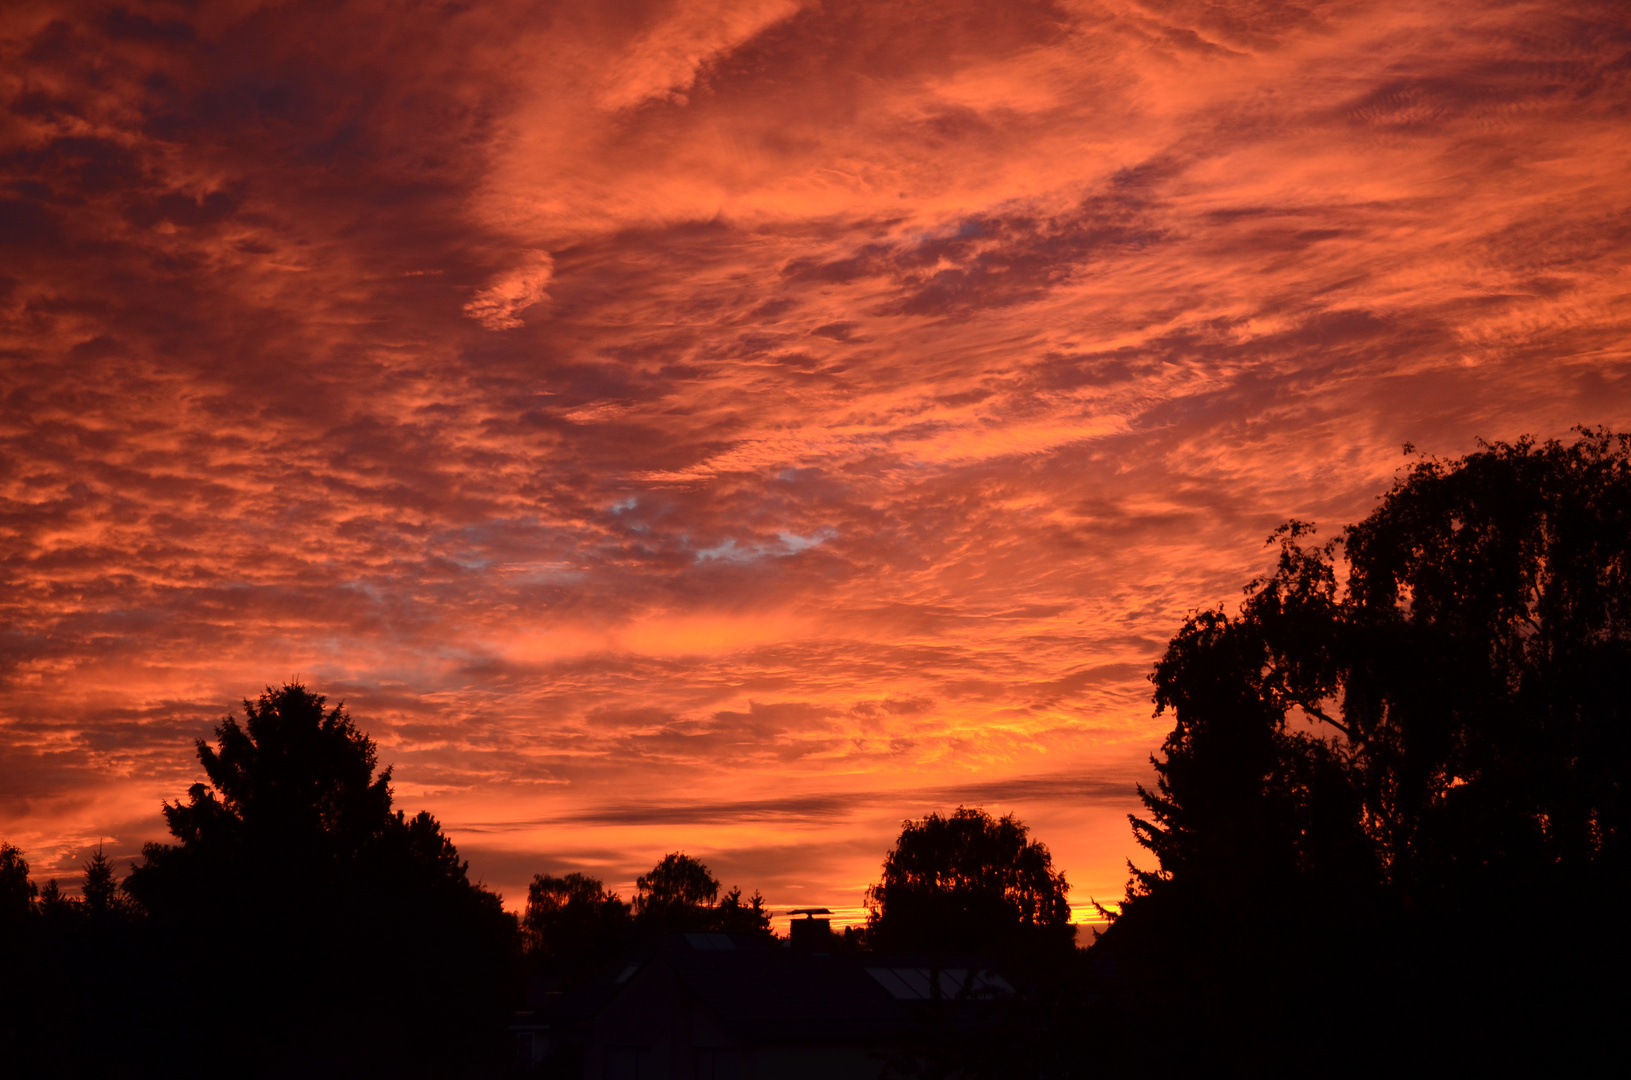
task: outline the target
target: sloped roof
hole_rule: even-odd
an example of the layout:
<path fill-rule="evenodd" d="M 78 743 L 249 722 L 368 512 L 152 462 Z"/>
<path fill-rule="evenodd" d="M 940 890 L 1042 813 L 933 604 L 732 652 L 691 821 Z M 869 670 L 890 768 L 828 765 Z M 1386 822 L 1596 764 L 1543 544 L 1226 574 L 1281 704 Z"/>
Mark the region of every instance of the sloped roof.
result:
<path fill-rule="evenodd" d="M 897 1037 L 913 1023 L 914 1015 L 847 958 L 761 945 L 722 948 L 712 941 L 699 949 L 688 941 L 663 951 L 662 960 L 736 1038 L 749 1042 L 881 1042 Z"/>
<path fill-rule="evenodd" d="M 958 1000 L 981 1001 L 1010 996 L 1014 989 L 1001 975 L 989 970 L 964 966 L 938 966 L 930 964 L 892 961 L 886 957 L 873 957 L 863 964 L 865 971 L 896 999 L 902 1001 Z"/>
<path fill-rule="evenodd" d="M 940 971 L 942 996 L 953 999 L 965 988 L 975 996 L 987 998 L 1012 992 L 1006 981 L 965 961 L 955 968 L 917 958 L 896 963 L 880 955 L 828 955 L 769 945 L 745 935 L 685 934 L 671 940 L 659 959 L 739 1039 L 745 1042 L 878 1043 L 898 1039 L 923 1018 L 921 1003 L 929 1000 L 929 968 Z"/>

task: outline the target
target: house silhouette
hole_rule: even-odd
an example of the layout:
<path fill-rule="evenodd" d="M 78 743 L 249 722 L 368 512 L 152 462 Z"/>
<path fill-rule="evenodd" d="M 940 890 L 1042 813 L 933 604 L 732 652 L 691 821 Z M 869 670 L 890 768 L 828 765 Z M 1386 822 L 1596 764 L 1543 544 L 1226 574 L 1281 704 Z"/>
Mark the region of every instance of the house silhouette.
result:
<path fill-rule="evenodd" d="M 578 1014 L 585 1080 L 873 1080 L 881 1075 L 889 1058 L 949 1010 L 980 1013 L 1013 990 L 990 966 L 968 959 L 833 952 L 822 947 L 825 936 L 812 927 L 785 944 L 753 935 L 716 933 L 672 933 L 653 954 L 624 963 L 612 980 L 554 1013 L 561 1019 Z M 531 1025 L 514 1029 L 538 1047 L 549 1045 L 549 1017 L 542 1013 Z"/>

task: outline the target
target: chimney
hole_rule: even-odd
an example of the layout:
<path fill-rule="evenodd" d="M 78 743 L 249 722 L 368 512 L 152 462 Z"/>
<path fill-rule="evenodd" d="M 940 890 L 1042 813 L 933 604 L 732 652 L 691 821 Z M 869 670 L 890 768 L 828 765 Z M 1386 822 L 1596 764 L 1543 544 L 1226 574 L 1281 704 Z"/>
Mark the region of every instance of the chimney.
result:
<path fill-rule="evenodd" d="M 816 918 L 817 915 L 831 915 L 830 910 L 825 908 L 810 908 L 791 911 L 791 915 L 804 917 L 791 919 L 789 926 L 791 947 L 796 950 L 815 953 L 826 953 L 830 949 L 831 930 L 829 918 Z"/>

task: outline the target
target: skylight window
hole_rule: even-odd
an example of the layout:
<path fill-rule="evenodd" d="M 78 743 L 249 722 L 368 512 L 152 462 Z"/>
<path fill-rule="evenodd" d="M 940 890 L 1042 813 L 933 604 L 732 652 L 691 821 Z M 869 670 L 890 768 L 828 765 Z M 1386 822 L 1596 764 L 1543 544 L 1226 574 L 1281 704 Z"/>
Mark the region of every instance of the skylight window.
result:
<path fill-rule="evenodd" d="M 938 996 L 943 999 L 954 999 L 959 997 L 988 998 L 1012 993 L 1012 986 L 994 972 L 976 971 L 971 974 L 967 968 L 941 969 L 938 973 Z M 929 1000 L 935 997 L 933 969 L 925 967 L 867 967 L 868 974 L 898 1000 Z"/>

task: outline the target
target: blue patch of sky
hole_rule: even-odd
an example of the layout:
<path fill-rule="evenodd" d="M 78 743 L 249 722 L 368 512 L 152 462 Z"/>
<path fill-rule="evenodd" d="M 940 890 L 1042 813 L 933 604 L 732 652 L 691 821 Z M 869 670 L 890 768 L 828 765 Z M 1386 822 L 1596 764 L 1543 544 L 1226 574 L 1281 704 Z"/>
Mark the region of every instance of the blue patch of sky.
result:
<path fill-rule="evenodd" d="M 743 563 L 762 559 L 786 557 L 817 546 L 837 535 L 836 529 L 824 528 L 808 535 L 804 535 L 783 531 L 777 533 L 777 543 L 758 544 L 741 544 L 734 538 L 728 538 L 719 543 L 706 548 L 697 549 L 693 554 L 697 562 L 720 561 Z"/>
<path fill-rule="evenodd" d="M 496 519 L 447 531 L 434 538 L 429 546 L 435 556 L 474 574 L 501 574 L 511 582 L 543 582 L 580 578 L 577 537 L 557 527 L 542 523 L 534 518 L 520 519 Z"/>

